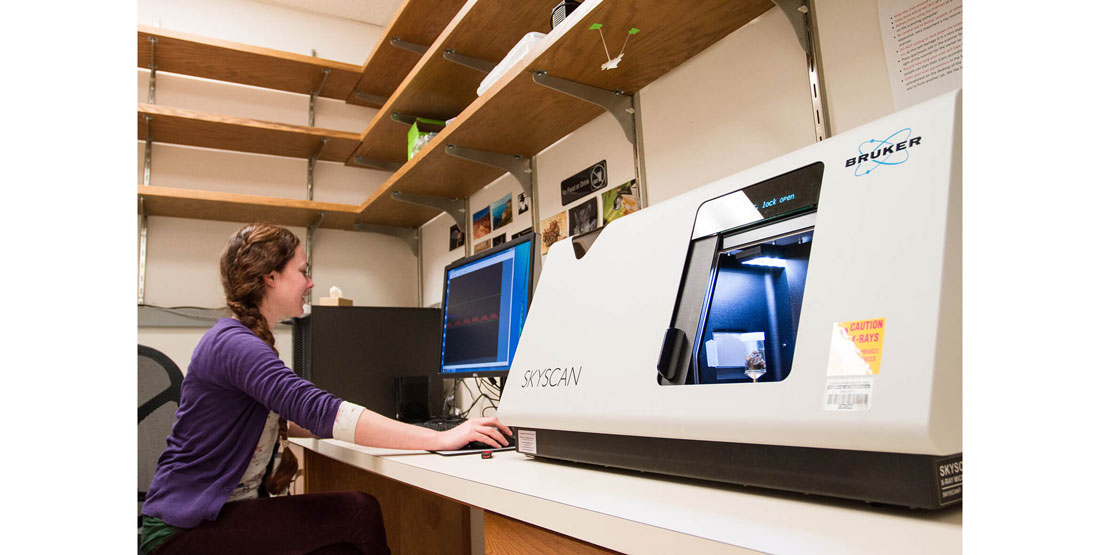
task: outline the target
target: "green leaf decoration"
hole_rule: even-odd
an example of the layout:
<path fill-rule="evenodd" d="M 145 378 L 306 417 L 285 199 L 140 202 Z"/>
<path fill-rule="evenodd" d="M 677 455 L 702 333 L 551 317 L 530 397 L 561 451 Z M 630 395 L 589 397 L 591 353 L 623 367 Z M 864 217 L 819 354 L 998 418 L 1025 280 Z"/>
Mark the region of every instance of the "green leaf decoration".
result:
<path fill-rule="evenodd" d="M 589 30 L 597 30 L 602 28 L 602 24 L 598 23 L 593 23 L 589 28 Z"/>
<path fill-rule="evenodd" d="M 639 31 L 639 29 L 635 28 L 631 28 L 628 33 L 630 35 L 634 35 L 638 33 Z"/>

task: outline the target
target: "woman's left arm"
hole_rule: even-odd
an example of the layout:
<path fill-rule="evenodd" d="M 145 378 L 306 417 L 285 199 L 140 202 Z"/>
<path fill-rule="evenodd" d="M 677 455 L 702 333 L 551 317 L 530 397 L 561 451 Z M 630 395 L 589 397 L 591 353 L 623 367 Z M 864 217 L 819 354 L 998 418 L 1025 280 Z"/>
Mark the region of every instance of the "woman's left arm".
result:
<path fill-rule="evenodd" d="M 315 438 L 316 436 L 312 434 L 309 430 L 298 425 L 293 422 L 288 420 L 288 437 L 305 438 Z"/>

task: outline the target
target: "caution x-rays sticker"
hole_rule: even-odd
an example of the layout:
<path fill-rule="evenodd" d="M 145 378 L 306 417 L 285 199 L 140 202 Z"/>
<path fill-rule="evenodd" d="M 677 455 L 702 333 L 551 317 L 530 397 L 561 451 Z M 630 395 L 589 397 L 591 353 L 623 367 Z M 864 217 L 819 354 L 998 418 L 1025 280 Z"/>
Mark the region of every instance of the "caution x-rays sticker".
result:
<path fill-rule="evenodd" d="M 885 333 L 885 318 L 878 318 L 834 323 L 832 327 L 829 354 L 827 365 L 825 395 L 823 406 L 824 410 L 847 411 L 865 411 L 870 410 L 874 376 L 880 373 Z"/>
<path fill-rule="evenodd" d="M 880 370 L 882 357 L 882 348 L 885 335 L 885 318 L 872 319 L 833 323 L 826 376 L 878 375 Z"/>

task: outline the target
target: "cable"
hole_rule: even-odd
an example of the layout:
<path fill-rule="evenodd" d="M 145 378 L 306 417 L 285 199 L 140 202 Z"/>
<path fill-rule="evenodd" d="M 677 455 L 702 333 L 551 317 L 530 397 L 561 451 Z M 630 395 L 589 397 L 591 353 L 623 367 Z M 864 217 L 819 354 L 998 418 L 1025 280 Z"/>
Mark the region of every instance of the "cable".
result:
<path fill-rule="evenodd" d="M 464 419 L 466 418 L 480 399 L 484 397 L 483 393 L 473 399 L 466 411 L 462 412 L 459 416 Z M 472 391 L 464 378 L 459 378 L 455 380 L 461 380 L 464 387 L 472 398 L 474 395 L 473 391 Z"/>
<path fill-rule="evenodd" d="M 501 387 L 496 383 L 496 378 L 485 378 L 485 384 L 492 392 L 496 393 L 498 398 L 502 391 Z"/>
<path fill-rule="evenodd" d="M 482 382 L 485 381 L 488 388 L 488 382 L 483 378 L 477 378 L 479 379 L 475 382 L 481 395 L 485 397 L 488 402 L 488 406 L 482 408 L 482 416 L 484 416 L 487 409 L 490 408 L 494 410 L 498 410 L 498 404 L 500 399 L 499 392 L 493 391 L 490 387 L 490 393 L 498 393 L 495 398 L 482 390 Z"/>

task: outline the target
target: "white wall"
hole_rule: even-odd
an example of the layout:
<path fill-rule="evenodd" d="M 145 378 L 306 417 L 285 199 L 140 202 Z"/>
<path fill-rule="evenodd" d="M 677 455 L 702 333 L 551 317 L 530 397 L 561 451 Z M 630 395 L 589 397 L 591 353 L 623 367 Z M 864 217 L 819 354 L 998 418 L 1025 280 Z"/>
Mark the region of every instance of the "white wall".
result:
<path fill-rule="evenodd" d="M 315 50 L 318 57 L 362 66 L 382 33 L 381 27 L 342 18 L 326 16 L 248 0 L 138 0 L 137 5 L 137 23 L 251 45 L 306 55 Z"/>
<path fill-rule="evenodd" d="M 815 139 L 806 58 L 787 19 L 777 7 L 772 9 L 643 89 L 641 106 L 647 191 L 651 205 L 812 143 Z"/>
<path fill-rule="evenodd" d="M 833 134 L 838 134 L 891 113 L 894 109 L 880 27 L 876 0 L 816 1 L 819 33 L 821 44 L 822 67 Z"/>

